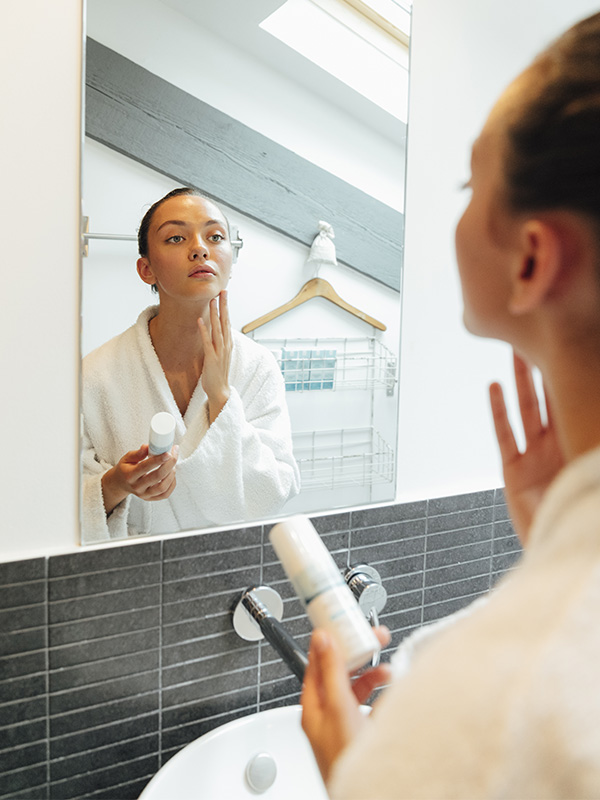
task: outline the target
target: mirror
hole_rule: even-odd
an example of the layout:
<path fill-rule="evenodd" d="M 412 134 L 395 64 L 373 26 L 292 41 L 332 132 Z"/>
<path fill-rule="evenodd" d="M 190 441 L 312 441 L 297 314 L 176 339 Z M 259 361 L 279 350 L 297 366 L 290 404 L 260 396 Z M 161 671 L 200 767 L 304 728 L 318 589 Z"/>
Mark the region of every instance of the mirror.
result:
<path fill-rule="evenodd" d="M 215 200 L 243 241 L 228 288 L 232 328 L 238 331 L 294 298 L 318 274 L 344 302 L 384 324 L 382 331 L 320 295 L 255 328 L 246 334 L 274 353 L 286 380 L 285 395 L 302 486 L 300 493 L 268 515 L 177 525 L 152 533 L 237 525 L 274 516 L 349 508 L 392 501 L 395 496 L 405 149 L 409 51 L 393 22 L 386 27 L 378 13 L 360 0 L 262 0 L 249 3 L 221 0 L 87 0 L 86 135 L 83 166 L 83 209 L 88 228 L 82 267 L 82 356 L 134 325 L 139 314 L 157 299 L 138 276 L 136 231 L 149 205 L 177 186 L 192 185 Z M 307 261 L 321 220 L 332 225 L 337 263 Z M 406 4 L 390 0 L 392 11 L 409 20 Z M 83 523 L 82 544 L 99 541 Z M 313 51 L 301 52 L 308 41 Z M 124 535 L 137 535 L 132 526 Z"/>

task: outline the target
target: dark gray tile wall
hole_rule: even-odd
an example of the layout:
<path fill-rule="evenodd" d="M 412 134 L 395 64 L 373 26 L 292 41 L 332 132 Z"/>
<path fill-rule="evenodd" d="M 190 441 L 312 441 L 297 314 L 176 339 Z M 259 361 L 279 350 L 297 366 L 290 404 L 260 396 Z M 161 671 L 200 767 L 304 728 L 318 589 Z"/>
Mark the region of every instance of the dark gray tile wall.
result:
<path fill-rule="evenodd" d="M 245 528 L 0 565 L 0 798 L 62 800 L 70 798 L 123 800 L 136 799 L 152 775 L 179 749 L 202 734 L 237 717 L 299 700 L 299 685 L 268 644 L 242 642 L 231 628 L 231 611 L 243 589 L 259 583 L 270 585 L 283 596 L 285 626 L 307 650 L 311 626 L 268 541 L 268 528 L 258 526 Z M 520 549 L 508 518 L 501 489 L 458 496 L 330 515 L 312 520 L 341 568 L 364 561 L 379 570 L 389 597 L 380 620 L 392 630 L 391 651 L 412 629 L 461 608 L 489 589 L 519 556 Z"/>

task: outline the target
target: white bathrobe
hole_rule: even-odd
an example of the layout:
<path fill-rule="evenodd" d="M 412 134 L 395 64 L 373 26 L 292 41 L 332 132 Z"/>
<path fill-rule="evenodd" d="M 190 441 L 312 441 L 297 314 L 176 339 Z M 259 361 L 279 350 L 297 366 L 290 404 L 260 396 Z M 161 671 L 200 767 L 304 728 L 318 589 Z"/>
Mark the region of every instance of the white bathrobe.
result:
<path fill-rule="evenodd" d="M 414 661 L 381 697 L 364 729 L 336 763 L 329 788 L 331 797 L 382 800 L 389 798 L 477 800 L 481 798 L 520 800 L 600 798 L 600 448 L 577 459 L 558 476 L 538 510 L 526 552 L 517 568 L 471 611 L 426 637 L 414 649 Z"/>
<path fill-rule="evenodd" d="M 231 395 L 217 419 L 209 426 L 207 398 L 199 381 L 183 418 L 179 411 L 151 341 L 147 324 L 158 308 L 150 307 L 141 313 L 135 325 L 86 356 L 83 361 L 83 540 L 87 543 L 141 534 L 157 534 L 257 519 L 278 512 L 286 501 L 299 491 L 299 472 L 292 453 L 291 433 L 282 375 L 272 354 L 261 346 L 234 330 L 230 374 Z M 130 495 L 106 518 L 102 497 L 101 476 L 125 454 L 148 442 L 150 419 L 159 411 L 169 411 L 176 419 L 175 442 L 180 448 L 176 472 L 176 488 L 168 499 L 149 502 Z"/>

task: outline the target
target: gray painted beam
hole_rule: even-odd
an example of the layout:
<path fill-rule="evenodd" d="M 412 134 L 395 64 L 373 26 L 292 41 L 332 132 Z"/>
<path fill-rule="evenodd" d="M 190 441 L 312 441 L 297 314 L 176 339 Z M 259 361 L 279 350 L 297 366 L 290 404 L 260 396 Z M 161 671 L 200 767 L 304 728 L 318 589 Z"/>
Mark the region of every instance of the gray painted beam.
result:
<path fill-rule="evenodd" d="M 155 75 L 110 49 L 88 38 L 86 58 L 86 135 L 184 185 L 193 185 L 215 199 L 310 247 L 318 230 L 318 220 L 327 220 L 335 230 L 336 253 L 339 261 L 398 291 L 402 266 L 404 219 L 402 214 Z"/>

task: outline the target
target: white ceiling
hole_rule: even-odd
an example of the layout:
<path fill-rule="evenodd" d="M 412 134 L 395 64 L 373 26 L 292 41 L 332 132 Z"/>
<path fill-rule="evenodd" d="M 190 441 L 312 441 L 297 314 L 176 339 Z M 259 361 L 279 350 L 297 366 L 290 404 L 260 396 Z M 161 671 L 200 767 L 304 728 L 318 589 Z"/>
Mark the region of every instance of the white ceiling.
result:
<path fill-rule="evenodd" d="M 259 27 L 261 22 L 283 4 L 286 0 L 162 0 L 163 4 L 176 10 L 203 28 L 207 28 L 261 62 L 352 115 L 394 141 L 402 140 L 405 130 L 404 124 L 376 105 Z"/>

